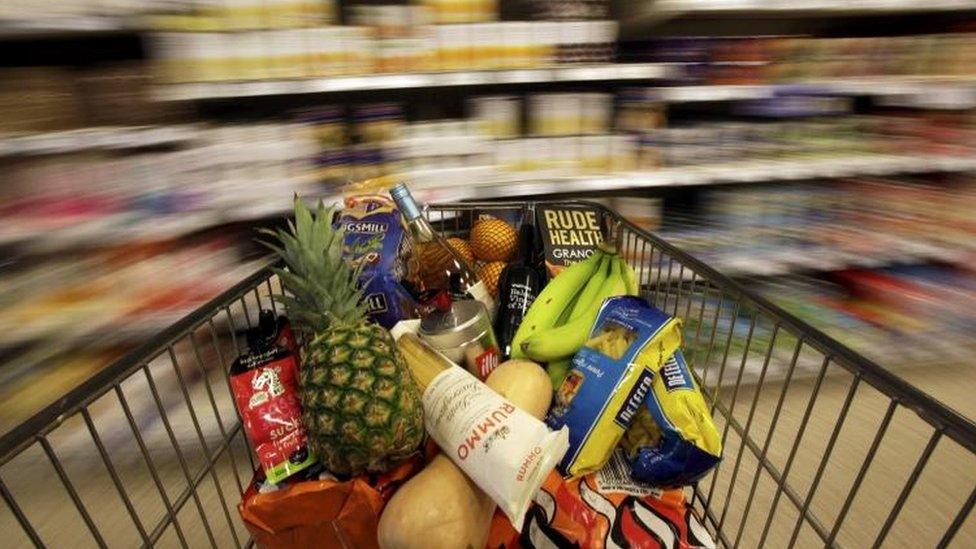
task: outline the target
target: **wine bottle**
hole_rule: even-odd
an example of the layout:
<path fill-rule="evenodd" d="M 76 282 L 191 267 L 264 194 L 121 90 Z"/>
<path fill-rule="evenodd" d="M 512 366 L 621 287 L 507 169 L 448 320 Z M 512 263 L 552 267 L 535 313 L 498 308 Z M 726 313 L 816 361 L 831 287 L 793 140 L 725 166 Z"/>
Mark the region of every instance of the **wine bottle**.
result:
<path fill-rule="evenodd" d="M 453 299 L 476 299 L 484 304 L 490 315 L 494 315 L 495 303 L 485 285 L 478 277 L 473 267 L 451 249 L 444 240 L 433 228 L 423 214 L 405 184 L 401 183 L 391 189 L 390 193 L 405 220 L 407 228 L 411 235 L 413 247 L 408 260 L 406 279 L 419 299 L 425 294 L 430 295 L 437 290 L 447 290 Z"/>
<path fill-rule="evenodd" d="M 502 271 L 499 282 L 499 310 L 496 318 L 495 331 L 503 358 L 510 358 L 512 341 L 526 313 L 536 298 L 544 283 L 543 275 L 537 267 L 535 260 L 536 250 L 535 205 L 530 203 L 523 213 L 519 236 L 518 257 Z"/>

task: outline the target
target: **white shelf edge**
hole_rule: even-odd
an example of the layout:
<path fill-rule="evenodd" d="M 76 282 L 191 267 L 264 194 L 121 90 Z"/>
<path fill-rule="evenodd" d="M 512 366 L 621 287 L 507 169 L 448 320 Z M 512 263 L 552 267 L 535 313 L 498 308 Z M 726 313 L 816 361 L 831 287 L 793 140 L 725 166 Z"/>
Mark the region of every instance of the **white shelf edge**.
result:
<path fill-rule="evenodd" d="M 442 87 L 568 82 L 607 81 L 619 82 L 667 79 L 677 77 L 681 67 L 660 63 L 624 63 L 546 68 L 361 75 L 303 79 L 207 82 L 159 85 L 154 96 L 161 101 L 190 101 L 252 97 L 334 93 L 358 91 L 437 88 Z M 913 97 L 944 90 L 971 97 L 976 104 L 976 76 L 921 77 L 917 76 L 876 76 L 831 79 L 765 84 L 719 85 L 690 85 L 669 87 L 649 86 L 655 98 L 668 103 L 683 103 L 774 98 L 779 94 L 790 95 L 867 95 L 879 97 Z"/>
<path fill-rule="evenodd" d="M 654 11 L 659 14 L 672 16 L 679 15 L 718 14 L 793 15 L 799 14 L 822 15 L 871 15 L 937 13 L 976 9 L 976 3 L 971 0 L 938 0 L 926 3 L 902 1 L 881 1 L 854 3 L 834 2 L 811 2 L 804 5 L 793 2 L 754 1 L 697 2 L 679 1 L 663 1 Z"/>
<path fill-rule="evenodd" d="M 859 77 L 762 84 L 720 85 L 691 85 L 654 88 L 653 96 L 662 101 L 672 103 L 683 103 L 728 101 L 772 98 L 778 95 L 840 95 L 847 96 L 860 95 L 880 97 L 905 97 L 922 96 L 934 92 L 946 91 L 966 95 L 969 99 L 976 91 L 976 77 L 928 77 L 906 76 L 878 76 L 874 77 Z"/>
<path fill-rule="evenodd" d="M 69 130 L 20 135 L 0 136 L 0 157 L 21 156 L 36 156 L 98 150 L 117 150 L 169 145 L 188 141 L 199 135 L 200 129 L 194 124 L 116 127 L 94 127 L 81 130 Z"/>
<path fill-rule="evenodd" d="M 665 168 L 655 171 L 599 176 L 572 177 L 525 181 L 501 182 L 475 187 L 475 198 L 494 198 L 500 196 L 523 196 L 568 193 L 586 190 L 612 190 L 678 186 L 694 186 L 710 184 L 736 184 L 821 178 L 832 179 L 840 177 L 976 170 L 976 157 L 887 155 L 859 155 L 848 157 L 821 158 L 810 160 L 780 161 L 755 161 L 696 167 Z"/>
<path fill-rule="evenodd" d="M 10 37 L 40 35 L 69 35 L 89 33 L 115 32 L 135 29 L 127 17 L 108 16 L 66 15 L 32 18 L 0 18 L 0 37 Z"/>
<path fill-rule="evenodd" d="M 446 72 L 381 74 L 286 80 L 266 80 L 243 82 L 225 82 L 174 84 L 159 86 L 155 96 L 162 101 L 187 101 L 224 98 L 379 90 L 388 89 L 417 89 L 442 87 L 564 82 L 605 81 L 633 81 L 661 79 L 673 76 L 674 68 L 669 64 L 651 63 L 621 64 L 610 63 L 603 64 L 524 69 L 512 69 Z"/>

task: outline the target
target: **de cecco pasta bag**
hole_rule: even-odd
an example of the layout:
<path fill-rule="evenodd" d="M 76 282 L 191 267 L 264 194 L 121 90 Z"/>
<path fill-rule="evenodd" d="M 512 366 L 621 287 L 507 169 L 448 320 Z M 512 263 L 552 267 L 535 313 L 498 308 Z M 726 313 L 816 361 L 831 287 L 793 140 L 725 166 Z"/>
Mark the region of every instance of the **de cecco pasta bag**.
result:
<path fill-rule="evenodd" d="M 721 439 L 713 423 L 708 407 L 680 349 L 664 363 L 656 377 L 641 409 L 621 442 L 631 466 L 631 473 L 634 478 L 659 487 L 670 488 L 688 485 L 698 480 L 719 462 L 721 455 Z"/>
<path fill-rule="evenodd" d="M 563 473 L 574 477 L 598 470 L 606 463 L 634 418 L 643 407 L 661 368 L 681 345 L 680 321 L 657 309 L 638 297 L 622 296 L 608 299 L 604 303 L 592 328 L 587 343 L 574 357 L 570 371 L 556 392 L 555 401 L 547 419 L 549 427 L 557 431 L 566 425 L 569 429 L 569 449 L 560 465 Z"/>

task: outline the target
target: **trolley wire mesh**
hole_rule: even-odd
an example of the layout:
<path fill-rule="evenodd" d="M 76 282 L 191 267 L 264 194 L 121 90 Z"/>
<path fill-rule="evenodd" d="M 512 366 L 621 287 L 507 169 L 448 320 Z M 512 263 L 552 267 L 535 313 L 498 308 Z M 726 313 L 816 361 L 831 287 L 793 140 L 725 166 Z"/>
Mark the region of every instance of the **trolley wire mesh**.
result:
<path fill-rule="evenodd" d="M 637 269 L 642 297 L 683 320 L 685 354 L 705 394 L 724 445 L 723 462 L 689 492 L 693 507 L 721 546 L 967 547 L 976 545 L 976 425 L 896 377 L 652 235 L 622 221 L 619 231 L 620 252 Z M 240 332 L 255 323 L 260 308 L 279 308 L 268 296 L 281 290 L 272 273 L 263 269 L 174 325 L 0 438 L 0 527 L 8 546 L 125 546 L 239 547 L 253 544 L 235 509 L 256 467 L 230 395 L 226 372 L 244 344 Z M 499 203 L 431 207 L 428 216 L 445 234 L 465 235 L 479 213 L 517 214 L 522 205 Z"/>

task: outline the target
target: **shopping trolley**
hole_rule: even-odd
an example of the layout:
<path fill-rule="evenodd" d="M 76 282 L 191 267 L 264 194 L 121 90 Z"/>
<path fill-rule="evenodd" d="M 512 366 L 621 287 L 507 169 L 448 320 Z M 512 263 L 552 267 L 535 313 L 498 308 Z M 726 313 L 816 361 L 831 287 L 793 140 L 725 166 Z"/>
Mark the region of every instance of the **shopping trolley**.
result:
<path fill-rule="evenodd" d="M 637 269 L 642 297 L 684 320 L 685 354 L 699 380 L 724 443 L 724 457 L 719 467 L 689 490 L 690 503 L 718 544 L 728 547 L 837 546 L 976 547 L 976 526 L 971 516 L 976 497 L 976 425 L 899 378 L 668 243 L 603 209 L 606 219 L 618 222 L 621 253 Z M 166 329 L 0 438 L 0 494 L 6 505 L 0 514 L 4 546 L 252 546 L 235 508 L 256 467 L 228 390 L 227 370 L 243 345 L 242 330 L 255 324 L 260 309 L 281 307 L 268 297 L 280 291 L 280 283 L 268 269 L 262 269 Z M 478 213 L 503 214 L 521 211 L 522 202 L 430 206 L 428 217 L 446 235 L 465 235 Z"/>

